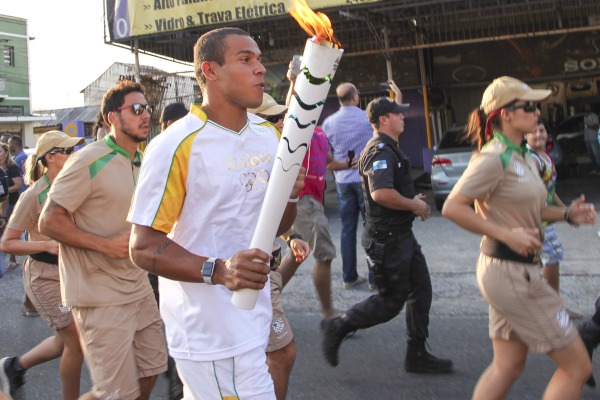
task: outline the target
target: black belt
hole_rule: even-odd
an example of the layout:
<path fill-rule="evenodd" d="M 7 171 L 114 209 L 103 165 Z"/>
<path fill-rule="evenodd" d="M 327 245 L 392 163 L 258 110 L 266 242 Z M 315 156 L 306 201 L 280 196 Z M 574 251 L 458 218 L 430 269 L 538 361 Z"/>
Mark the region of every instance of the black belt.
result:
<path fill-rule="evenodd" d="M 40 253 L 30 254 L 29 257 L 36 261 L 43 262 L 48 264 L 52 264 L 57 265 L 58 263 L 58 256 L 47 252 L 42 252 Z"/>
<path fill-rule="evenodd" d="M 389 236 L 398 235 L 410 232 L 412 228 L 412 225 L 407 226 L 395 227 L 375 226 L 367 224 L 366 223 L 365 228 L 371 236 Z"/>
<path fill-rule="evenodd" d="M 532 264 L 538 264 L 538 258 L 535 254 L 531 254 L 525 257 L 518 254 L 512 251 L 507 245 L 503 243 L 498 241 L 491 240 L 485 242 L 482 246 L 481 251 L 484 255 L 495 258 L 523 263 Z"/>

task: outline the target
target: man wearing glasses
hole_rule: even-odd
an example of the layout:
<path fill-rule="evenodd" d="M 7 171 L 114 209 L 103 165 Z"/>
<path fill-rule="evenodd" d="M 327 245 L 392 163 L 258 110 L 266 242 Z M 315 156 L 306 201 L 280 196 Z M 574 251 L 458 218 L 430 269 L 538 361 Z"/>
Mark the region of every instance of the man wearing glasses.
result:
<path fill-rule="evenodd" d="M 88 399 L 113 398 L 125 399 L 148 398 L 158 375 L 167 369 L 167 357 L 161 319 L 146 272 L 137 267 L 129 258 L 130 227 L 126 219 L 138 176 L 141 160 L 138 144 L 148 137 L 151 107 L 147 103 L 142 85 L 130 81 L 121 81 L 105 93 L 101 109 L 104 120 L 110 123 L 111 131 L 103 140 L 90 144 L 72 156 L 53 183 L 40 219 L 40 231 L 60 243 L 59 262 L 63 306 L 71 308 L 79 331 L 83 350 L 92 377 L 93 389 L 82 398 Z"/>

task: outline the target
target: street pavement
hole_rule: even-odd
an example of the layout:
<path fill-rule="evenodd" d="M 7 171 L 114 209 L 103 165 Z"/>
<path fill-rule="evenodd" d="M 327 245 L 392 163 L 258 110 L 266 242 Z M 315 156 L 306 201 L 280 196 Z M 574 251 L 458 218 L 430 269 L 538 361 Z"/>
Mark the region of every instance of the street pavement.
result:
<path fill-rule="evenodd" d="M 406 373 L 403 368 L 406 345 L 406 330 L 404 312 L 388 323 L 358 332 L 342 344 L 340 351 L 340 366 L 333 368 L 327 365 L 320 354 L 321 337 L 319 332 L 320 308 L 312 282 L 312 257 L 301 266 L 284 291 L 284 307 L 294 331 L 298 354 L 290 382 L 288 400 L 310 400 L 333 399 L 358 400 L 386 398 L 409 400 L 442 400 L 469 399 L 478 377 L 492 360 L 492 350 L 487 329 L 488 307 L 479 292 L 474 274 L 480 238 L 459 228 L 441 216 L 434 208 L 431 192 L 426 185 L 419 185 L 417 189 L 427 196 L 434 212 L 426 222 L 415 221 L 414 230 L 429 264 L 433 288 L 429 344 L 434 355 L 454 360 L 455 372 L 445 375 L 419 375 Z M 566 259 L 561 265 L 561 292 L 569 308 L 589 316 L 593 311 L 595 299 L 600 295 L 600 241 L 596 227 L 573 228 L 566 224 L 558 224 L 558 233 L 564 247 Z M 0 356 L 21 354 L 52 333 L 39 318 L 21 317 L 20 308 L 23 292 L 19 268 L 0 279 Z M 525 372 L 511 390 L 510 399 L 539 399 L 554 370 L 554 363 L 544 355 L 530 354 Z M 58 360 L 31 369 L 28 373 L 27 389 L 28 399 L 60 399 L 60 382 L 58 374 Z M 582 193 L 600 210 L 600 178 L 585 176 L 558 181 L 558 193 L 567 203 Z M 341 279 L 341 260 L 339 256 L 332 264 L 332 289 L 335 308 L 341 311 L 371 295 L 365 284 L 351 290 L 343 290 Z M 326 209 L 334 242 L 339 250 L 340 223 L 335 196 L 335 185 L 330 179 L 326 193 Z M 166 379 L 160 377 L 151 399 L 166 399 Z M 359 273 L 366 276 L 367 270 L 363 250 L 358 248 Z M 600 391 L 585 387 L 582 399 L 599 399 Z M 87 390 L 90 386 L 89 376 L 85 370 L 81 388 Z M 594 364 L 596 375 L 600 378 L 600 357 L 596 357 Z"/>

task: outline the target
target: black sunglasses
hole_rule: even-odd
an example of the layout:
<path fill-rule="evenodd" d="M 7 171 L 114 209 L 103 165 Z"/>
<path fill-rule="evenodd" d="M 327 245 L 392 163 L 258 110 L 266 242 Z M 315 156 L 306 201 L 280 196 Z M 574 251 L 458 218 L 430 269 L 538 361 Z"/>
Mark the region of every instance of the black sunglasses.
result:
<path fill-rule="evenodd" d="M 142 114 L 143 114 L 144 110 L 148 111 L 149 114 L 153 113 L 152 112 L 152 108 L 149 104 L 145 104 L 135 103 L 133 104 L 119 107 L 117 110 L 120 111 L 131 108 L 133 113 L 138 116 Z"/>
<path fill-rule="evenodd" d="M 285 118 L 286 113 L 279 113 L 281 114 L 265 116 L 264 119 L 271 123 L 275 124 L 276 123 Z"/>
<path fill-rule="evenodd" d="M 538 103 L 530 101 L 520 105 L 515 105 L 507 106 L 506 108 L 510 110 L 521 109 L 525 112 L 532 113 L 538 110 Z"/>
<path fill-rule="evenodd" d="M 71 147 L 67 148 L 57 148 L 50 150 L 46 155 L 51 154 L 53 155 L 57 153 L 62 153 L 68 155 L 69 155 L 75 151 L 74 147 Z"/>

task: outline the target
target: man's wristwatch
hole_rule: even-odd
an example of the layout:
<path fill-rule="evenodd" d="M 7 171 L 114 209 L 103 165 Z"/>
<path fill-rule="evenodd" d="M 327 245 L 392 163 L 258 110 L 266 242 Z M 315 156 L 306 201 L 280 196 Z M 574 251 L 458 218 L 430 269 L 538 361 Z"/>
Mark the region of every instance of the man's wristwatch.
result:
<path fill-rule="evenodd" d="M 288 237 L 287 242 L 286 242 L 289 248 L 291 248 L 291 241 L 294 239 L 298 239 L 303 240 L 302 236 L 301 235 L 297 233 L 293 233 Z"/>
<path fill-rule="evenodd" d="M 202 270 L 202 276 L 205 284 L 211 285 L 215 285 L 212 279 L 217 258 L 211 257 L 210 257 L 203 263 Z"/>

